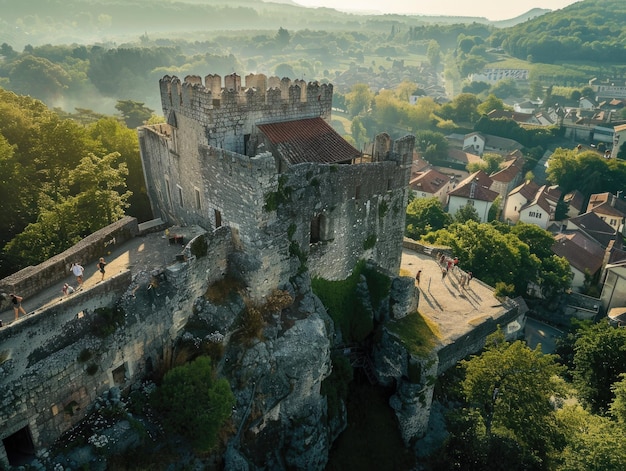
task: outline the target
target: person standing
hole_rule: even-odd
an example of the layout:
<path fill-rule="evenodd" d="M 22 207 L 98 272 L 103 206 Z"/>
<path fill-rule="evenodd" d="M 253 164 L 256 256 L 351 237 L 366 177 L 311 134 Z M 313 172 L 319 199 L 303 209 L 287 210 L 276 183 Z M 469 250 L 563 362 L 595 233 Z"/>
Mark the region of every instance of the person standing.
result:
<path fill-rule="evenodd" d="M 10 294 L 12 304 L 14 309 L 15 315 L 15 320 L 17 320 L 20 312 L 24 315 L 26 315 L 26 311 L 24 309 L 21 304 L 23 300 L 24 299 L 20 296 L 15 294 Z"/>
<path fill-rule="evenodd" d="M 100 272 L 102 276 L 101 278 L 101 282 L 103 280 L 105 275 L 105 270 L 106 262 L 102 256 L 99 260 L 98 265 L 97 265 Z"/>
<path fill-rule="evenodd" d="M 72 264 L 71 269 L 72 272 L 76 278 L 79 289 L 82 285 L 83 281 L 83 277 L 84 269 L 81 265 L 76 262 Z"/>
<path fill-rule="evenodd" d="M 419 286 L 420 282 L 420 279 L 422 270 L 418 270 L 415 277 L 417 285 Z"/>

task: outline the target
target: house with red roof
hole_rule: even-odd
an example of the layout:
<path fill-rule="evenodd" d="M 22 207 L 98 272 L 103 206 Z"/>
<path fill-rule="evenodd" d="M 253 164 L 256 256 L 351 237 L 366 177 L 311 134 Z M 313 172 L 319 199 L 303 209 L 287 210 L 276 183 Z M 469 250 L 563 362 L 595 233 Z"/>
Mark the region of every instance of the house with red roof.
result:
<path fill-rule="evenodd" d="M 624 234 L 624 224 L 626 217 L 626 200 L 622 197 L 622 193 L 620 191 L 616 196 L 608 192 L 591 195 L 587 206 L 587 210 L 595 213 L 603 220 L 616 230 L 623 234 Z"/>
<path fill-rule="evenodd" d="M 569 261 L 573 276 L 572 281 L 572 288 L 579 288 L 583 286 L 585 282 L 585 274 L 592 276 L 597 276 L 602 267 L 605 255 L 605 249 L 595 240 L 578 231 L 564 233 L 560 233 L 555 236 L 555 242 L 552 247 L 552 251 L 557 255 L 563 257 Z"/>
<path fill-rule="evenodd" d="M 444 208 L 447 204 L 448 192 L 452 189 L 455 182 L 448 176 L 435 169 L 431 168 L 419 174 L 409 182 L 409 186 L 416 198 L 429 198 L 436 197 L 441 203 Z"/>
<path fill-rule="evenodd" d="M 492 180 L 491 189 L 499 193 L 501 200 L 501 207 L 504 207 L 508 194 L 523 181 L 523 168 L 525 160 L 520 151 L 515 151 L 507 156 L 504 162 L 499 170 L 489 175 Z"/>
<path fill-rule="evenodd" d="M 484 171 L 480 170 L 471 174 L 464 180 L 459 183 L 456 188 L 451 191 L 448 196 L 448 212 L 453 215 L 460 209 L 467 205 L 473 206 L 477 212 L 482 222 L 487 222 L 489 211 L 493 203 L 498 196 L 497 192 L 490 189 L 493 182 L 489 176 Z"/>

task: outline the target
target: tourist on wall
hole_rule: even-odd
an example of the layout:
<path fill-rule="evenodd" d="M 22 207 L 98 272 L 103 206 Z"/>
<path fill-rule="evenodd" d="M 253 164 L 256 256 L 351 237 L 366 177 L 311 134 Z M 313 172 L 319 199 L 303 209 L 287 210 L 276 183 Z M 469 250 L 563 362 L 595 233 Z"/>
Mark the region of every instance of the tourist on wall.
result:
<path fill-rule="evenodd" d="M 15 294 L 10 294 L 12 304 L 14 309 L 15 315 L 15 320 L 17 320 L 20 312 L 24 315 L 26 315 L 26 311 L 24 309 L 21 304 L 23 300 L 24 299 L 20 296 Z"/>
<path fill-rule="evenodd" d="M 75 291 L 73 287 L 67 283 L 64 283 L 62 290 L 63 294 L 66 296 L 73 293 Z"/>
<path fill-rule="evenodd" d="M 101 278 L 101 282 L 104 278 L 105 274 L 105 267 L 107 263 L 104 259 L 104 258 L 101 257 L 97 265 L 100 272 L 102 276 Z"/>
<path fill-rule="evenodd" d="M 79 264 L 75 262 L 75 263 L 72 264 L 71 269 L 72 272 L 76 278 L 77 283 L 79 287 L 81 286 L 83 282 L 83 278 L 84 268 Z"/>

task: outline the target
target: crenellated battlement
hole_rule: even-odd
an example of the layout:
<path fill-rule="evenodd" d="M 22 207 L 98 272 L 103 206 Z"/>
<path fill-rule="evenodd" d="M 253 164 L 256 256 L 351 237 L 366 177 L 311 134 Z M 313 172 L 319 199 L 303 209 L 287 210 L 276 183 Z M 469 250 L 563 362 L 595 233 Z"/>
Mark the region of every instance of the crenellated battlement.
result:
<path fill-rule="evenodd" d="M 185 115 L 194 116 L 210 114 L 217 110 L 225 108 L 248 112 L 276 115 L 276 110 L 297 108 L 298 115 L 304 117 L 320 117 L 330 120 L 333 88 L 332 84 L 323 84 L 301 80 L 292 80 L 288 78 L 268 77 L 263 74 L 250 74 L 245 77 L 245 86 L 242 85 L 240 76 L 234 73 L 224 77 L 214 74 L 205 75 L 204 79 L 197 75 L 188 75 L 181 81 L 177 76 L 164 76 L 160 81 L 161 98 L 164 114 L 168 115 L 170 110 L 174 110 Z"/>

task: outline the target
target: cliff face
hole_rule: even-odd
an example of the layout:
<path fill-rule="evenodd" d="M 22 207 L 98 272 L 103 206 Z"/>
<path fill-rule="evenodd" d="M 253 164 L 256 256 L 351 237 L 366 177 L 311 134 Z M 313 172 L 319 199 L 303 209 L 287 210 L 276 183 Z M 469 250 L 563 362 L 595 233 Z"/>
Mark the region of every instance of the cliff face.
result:
<path fill-rule="evenodd" d="M 320 391 L 322 382 L 331 372 L 330 354 L 333 335 L 332 323 L 319 299 L 311 293 L 308 279 L 299 277 L 299 287 L 286 286 L 285 290 L 295 300 L 292 305 L 280 312 L 271 313 L 261 339 L 252 339 L 249 346 L 236 341 L 229 342 L 221 365 L 221 372 L 228 378 L 238 401 L 232 416 L 238 431 L 230 442 L 226 460 L 226 469 L 324 469 L 327 462 L 330 445 L 342 423 L 333 424 L 328 420 L 327 401 Z"/>

